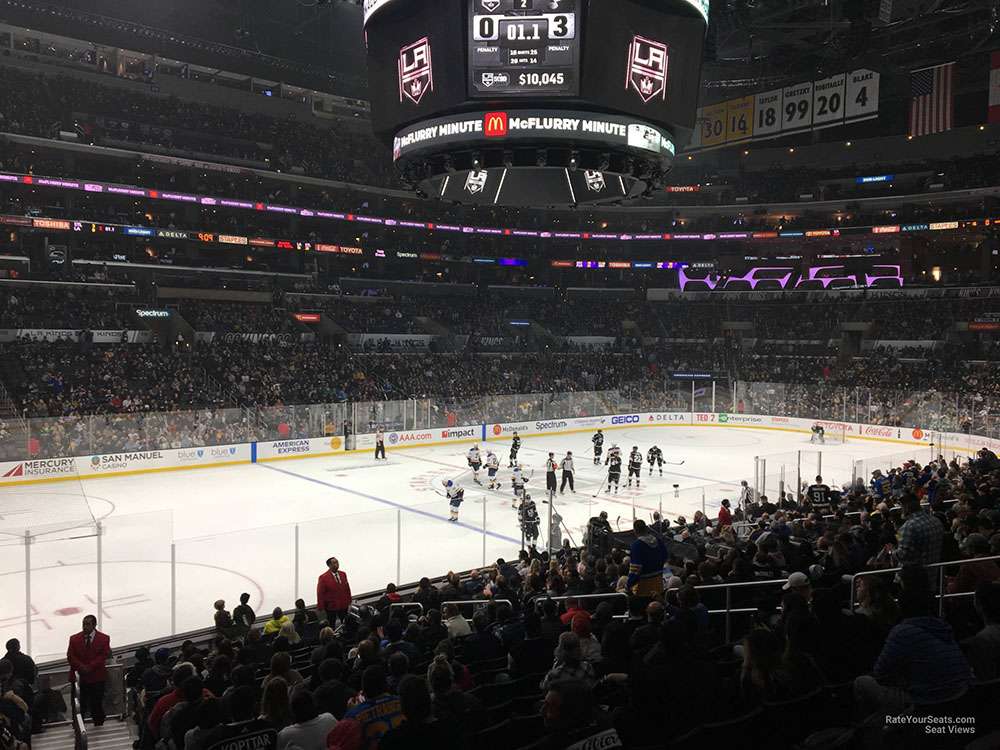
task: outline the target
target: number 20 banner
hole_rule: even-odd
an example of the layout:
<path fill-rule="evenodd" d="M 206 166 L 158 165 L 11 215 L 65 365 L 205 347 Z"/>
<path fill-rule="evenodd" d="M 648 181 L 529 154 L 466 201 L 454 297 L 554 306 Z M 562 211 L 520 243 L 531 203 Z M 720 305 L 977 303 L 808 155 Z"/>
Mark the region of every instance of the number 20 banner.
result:
<path fill-rule="evenodd" d="M 690 148 L 705 148 L 774 137 L 871 119 L 878 116 L 880 73 L 867 69 L 859 69 L 854 71 L 702 107 L 698 110 L 696 126 Z"/>

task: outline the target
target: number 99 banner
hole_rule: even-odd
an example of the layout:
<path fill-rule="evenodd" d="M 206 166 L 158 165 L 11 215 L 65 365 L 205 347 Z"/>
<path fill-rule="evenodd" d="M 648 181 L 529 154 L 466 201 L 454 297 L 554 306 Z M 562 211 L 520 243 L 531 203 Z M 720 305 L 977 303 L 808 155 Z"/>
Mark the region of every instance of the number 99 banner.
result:
<path fill-rule="evenodd" d="M 815 129 L 833 127 L 878 117 L 880 73 L 867 69 L 861 69 L 850 72 L 702 107 L 698 110 L 697 124 L 690 148 L 707 148 L 768 138 Z"/>

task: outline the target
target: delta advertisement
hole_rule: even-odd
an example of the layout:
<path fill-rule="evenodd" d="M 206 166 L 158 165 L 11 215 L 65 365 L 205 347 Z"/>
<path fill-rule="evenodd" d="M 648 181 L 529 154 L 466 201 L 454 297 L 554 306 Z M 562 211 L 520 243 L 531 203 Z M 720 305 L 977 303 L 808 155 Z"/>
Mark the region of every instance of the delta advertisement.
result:
<path fill-rule="evenodd" d="M 690 413 L 684 412 L 669 412 L 665 413 L 652 413 L 644 415 L 646 425 L 686 425 L 690 423 Z"/>

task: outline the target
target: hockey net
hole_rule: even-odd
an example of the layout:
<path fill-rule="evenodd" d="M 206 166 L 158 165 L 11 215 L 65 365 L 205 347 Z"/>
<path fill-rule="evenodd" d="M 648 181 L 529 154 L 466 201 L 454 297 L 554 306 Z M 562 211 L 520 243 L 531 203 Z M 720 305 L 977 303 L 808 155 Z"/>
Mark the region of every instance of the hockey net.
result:
<path fill-rule="evenodd" d="M 813 432 L 808 439 L 810 443 L 833 445 L 840 445 L 846 443 L 847 435 L 847 425 L 838 423 L 816 423 L 823 428 L 822 438 Z"/>

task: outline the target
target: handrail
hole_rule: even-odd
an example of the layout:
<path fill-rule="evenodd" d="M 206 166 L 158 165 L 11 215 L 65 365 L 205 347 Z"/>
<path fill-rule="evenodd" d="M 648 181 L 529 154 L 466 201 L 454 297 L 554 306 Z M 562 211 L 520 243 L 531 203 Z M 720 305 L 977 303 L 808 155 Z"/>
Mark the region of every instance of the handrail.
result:
<path fill-rule="evenodd" d="M 625 612 L 620 615 L 613 615 L 611 619 L 627 619 L 629 615 L 628 596 L 625 592 L 610 592 L 606 594 L 592 594 L 569 596 L 554 597 L 548 596 L 542 597 L 538 597 L 533 600 L 536 610 L 543 601 L 550 600 L 556 602 L 564 601 L 570 599 L 582 600 L 585 599 L 602 599 L 606 600 L 609 598 L 624 597 L 626 601 Z"/>
<path fill-rule="evenodd" d="M 502 603 L 500 602 L 513 606 L 513 602 L 508 599 L 496 599 L 489 598 L 485 599 L 459 600 L 441 601 L 441 607 L 451 604 L 458 605 L 468 605 L 466 604 L 481 605 L 488 604 L 489 602 Z"/>
<path fill-rule="evenodd" d="M 975 562 L 995 561 L 1000 560 L 1000 554 L 995 556 L 964 558 L 959 560 L 947 561 L 918 566 L 922 569 L 927 570 L 938 569 L 938 588 L 934 596 L 938 603 L 938 616 L 943 616 L 944 598 L 960 598 L 974 595 L 974 592 L 964 592 L 944 593 L 944 568 L 958 566 L 966 563 Z M 855 607 L 855 583 L 857 579 L 878 575 L 901 572 L 904 567 L 894 567 L 863 571 L 850 575 L 849 610 L 853 612 Z"/>
<path fill-rule="evenodd" d="M 75 750 L 87 750 L 88 744 L 87 730 L 80 705 L 76 680 L 70 680 L 70 706 L 72 723 L 74 734 L 74 746 Z"/>
<path fill-rule="evenodd" d="M 504 602 L 513 608 L 513 603 L 507 599 L 474 599 L 476 600 L 447 601 L 441 602 L 441 608 L 449 604 L 462 605 L 468 604 L 479 605 L 484 605 L 490 602 Z M 472 622 L 472 618 L 464 617 L 465 621 Z"/>
<path fill-rule="evenodd" d="M 601 594 L 592 594 L 570 595 L 554 597 L 553 596 L 539 597 L 533 600 L 537 604 L 546 600 L 550 600 L 556 602 L 560 602 L 572 599 L 579 600 L 608 599 L 621 597 L 625 599 L 626 613 L 628 610 L 628 595 L 624 592 L 616 592 L 618 591 Z"/>
<path fill-rule="evenodd" d="M 419 608 L 419 615 L 423 616 L 424 612 L 424 608 L 422 604 L 418 602 L 397 602 L 395 603 L 391 603 L 389 607 L 390 613 L 393 608 L 400 608 L 404 609 L 409 608 Z"/>
<path fill-rule="evenodd" d="M 733 588 L 749 588 L 771 586 L 786 583 L 787 578 L 779 578 L 757 581 L 700 585 L 694 587 L 696 591 L 725 589 L 725 610 L 709 610 L 709 614 L 725 614 L 725 640 L 728 644 L 731 639 L 731 615 L 755 611 L 755 609 L 732 609 L 731 594 Z"/>

